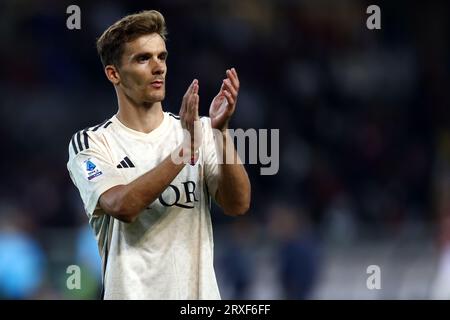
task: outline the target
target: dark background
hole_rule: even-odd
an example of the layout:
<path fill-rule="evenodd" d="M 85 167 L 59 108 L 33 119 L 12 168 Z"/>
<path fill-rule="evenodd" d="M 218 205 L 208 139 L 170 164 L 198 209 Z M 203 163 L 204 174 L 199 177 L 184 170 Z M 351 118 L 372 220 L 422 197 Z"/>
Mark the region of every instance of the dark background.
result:
<path fill-rule="evenodd" d="M 450 298 L 450 227 L 448 194 L 450 190 L 449 74 L 449 4 L 442 1 L 336 1 L 290 0 L 196 1 L 178 0 L 173 1 L 1 1 L 0 6 L 0 116 L 2 120 L 0 129 L 2 181 L 0 185 L 0 297 L 26 299 L 94 299 L 98 297 L 100 276 L 97 250 L 78 192 L 71 182 L 66 168 L 69 140 L 75 131 L 101 122 L 116 113 L 117 103 L 113 87 L 105 78 L 95 46 L 96 38 L 112 23 L 127 14 L 146 9 L 158 9 L 165 17 L 169 33 L 167 47 L 169 52 L 165 110 L 178 113 L 182 96 L 193 78 L 199 79 L 201 115 L 207 115 L 211 99 L 216 95 L 227 68 L 236 67 L 241 83 L 237 109 L 231 124 L 233 128 L 280 129 L 280 170 L 275 176 L 260 176 L 260 165 L 247 165 L 252 183 L 252 207 L 247 217 L 227 218 L 216 207 L 213 212 L 217 275 L 223 298 L 314 299 Z M 366 288 L 367 267 L 374 264 L 381 267 L 382 287 L 379 291 Z M 82 272 L 81 290 L 68 290 L 66 285 L 68 265 L 80 265 Z M 372 3 L 381 7 L 381 30 L 368 30 L 366 9 Z M 73 3 L 81 8 L 81 30 L 68 30 L 66 8 Z"/>

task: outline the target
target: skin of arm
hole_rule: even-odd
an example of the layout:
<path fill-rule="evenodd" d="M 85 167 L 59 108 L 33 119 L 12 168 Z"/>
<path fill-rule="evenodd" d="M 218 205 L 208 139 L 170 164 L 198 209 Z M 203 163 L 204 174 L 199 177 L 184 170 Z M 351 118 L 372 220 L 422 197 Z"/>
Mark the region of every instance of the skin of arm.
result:
<path fill-rule="evenodd" d="M 219 175 L 218 188 L 216 194 L 216 200 L 223 210 L 226 215 L 234 216 L 246 214 L 250 207 L 251 193 L 251 185 L 246 171 L 234 147 L 231 136 L 226 131 L 222 133 L 222 138 L 223 142 L 222 151 L 224 155 L 224 159 L 227 159 L 227 153 L 233 153 L 233 157 L 230 159 L 234 159 L 233 163 L 229 163 L 219 164 Z M 216 149 L 220 145 L 216 143 Z"/>
<path fill-rule="evenodd" d="M 219 170 L 218 188 L 215 197 L 218 204 L 223 210 L 225 214 L 233 216 L 245 214 L 250 209 L 251 195 L 251 185 L 246 171 L 235 149 L 232 139 L 227 130 L 229 121 L 235 109 L 240 84 L 236 70 L 233 68 L 226 71 L 227 79 L 224 79 L 218 95 L 213 99 L 210 109 L 210 116 L 213 129 L 220 130 L 221 134 L 217 135 L 215 141 L 217 154 L 228 161 L 220 161 Z M 228 156 L 229 153 L 233 153 L 232 157 Z M 232 161 L 227 160 L 232 159 Z"/>
<path fill-rule="evenodd" d="M 102 194 L 99 200 L 99 203 L 104 212 L 124 222 L 129 223 L 133 222 L 141 211 L 158 197 L 167 187 L 183 168 L 185 164 L 176 164 L 172 161 L 171 156 L 169 156 L 156 167 L 130 183 L 125 185 L 118 185 L 111 188 Z"/>
<path fill-rule="evenodd" d="M 171 155 L 170 155 L 157 166 L 128 184 L 115 186 L 109 189 L 100 196 L 99 203 L 104 212 L 124 222 L 129 223 L 133 222 L 142 211 L 146 207 L 158 198 L 160 194 L 164 191 L 180 172 L 188 161 L 178 163 L 172 160 L 176 158 L 183 158 L 183 156 L 193 154 L 201 145 L 202 136 L 198 134 L 194 135 L 194 126 L 196 133 L 201 132 L 200 121 L 198 121 L 198 83 L 195 79 L 184 96 L 180 114 L 182 125 L 189 133 L 182 145 L 175 149 Z"/>

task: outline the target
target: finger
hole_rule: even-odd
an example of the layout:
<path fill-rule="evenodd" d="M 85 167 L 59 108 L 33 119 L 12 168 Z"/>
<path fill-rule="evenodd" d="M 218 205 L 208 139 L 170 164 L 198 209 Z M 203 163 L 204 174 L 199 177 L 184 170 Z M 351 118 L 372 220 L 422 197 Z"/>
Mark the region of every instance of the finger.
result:
<path fill-rule="evenodd" d="M 198 94 L 194 94 L 193 97 L 193 115 L 194 121 L 200 120 L 199 119 L 199 96 Z"/>
<path fill-rule="evenodd" d="M 229 79 L 225 79 L 223 82 L 226 90 L 231 93 L 234 99 L 236 99 L 238 94 L 236 88 L 232 85 L 230 80 Z"/>
<path fill-rule="evenodd" d="M 194 121 L 199 119 L 199 97 L 198 93 L 199 91 L 199 87 L 198 83 L 196 84 L 195 84 L 193 92 L 193 115 Z"/>
<path fill-rule="evenodd" d="M 186 101 L 185 113 L 184 118 L 186 122 L 187 126 L 189 126 L 191 121 L 192 115 L 191 108 L 192 100 L 192 96 L 191 94 L 187 96 Z"/>
<path fill-rule="evenodd" d="M 194 79 L 189 86 L 186 91 L 183 97 L 183 99 L 187 99 L 187 98 L 190 94 L 191 92 L 196 79 Z"/>
<path fill-rule="evenodd" d="M 190 107 L 191 111 L 191 115 L 192 119 L 190 121 L 191 147 L 191 154 L 192 156 L 194 151 L 195 133 L 195 121 L 198 120 L 198 105 L 199 97 L 197 93 L 193 93 L 192 95 Z M 197 90 L 198 92 L 198 88 L 196 88 Z"/>
<path fill-rule="evenodd" d="M 234 67 L 230 70 L 234 73 L 236 79 L 239 81 L 238 75 L 236 70 Z"/>
<path fill-rule="evenodd" d="M 189 86 L 183 97 L 182 103 L 180 111 L 180 117 L 185 115 L 183 114 L 185 114 L 187 110 L 186 110 L 189 100 L 189 98 L 193 89 L 193 87 L 196 83 L 197 81 L 198 80 L 194 79 Z"/>
<path fill-rule="evenodd" d="M 191 95 L 194 88 L 198 83 L 198 80 L 196 79 L 194 79 L 189 88 L 189 92 Z"/>
<path fill-rule="evenodd" d="M 198 107 L 196 111 L 195 109 L 196 103 L 197 100 L 197 107 L 198 105 L 198 82 L 195 82 L 192 87 L 191 93 L 188 97 L 187 108 L 187 120 L 189 124 L 192 124 L 194 120 L 198 114 Z M 197 96 L 197 99 L 194 97 Z"/>
<path fill-rule="evenodd" d="M 232 95 L 231 94 L 231 93 L 226 90 L 224 90 L 224 94 L 228 102 L 229 106 L 234 106 L 235 102 L 235 100 L 234 100 Z"/>
<path fill-rule="evenodd" d="M 189 98 L 192 94 L 194 86 L 198 83 L 198 80 L 196 79 L 195 78 L 188 88 L 183 98 L 186 102 L 187 103 L 189 99 Z"/>
<path fill-rule="evenodd" d="M 195 81 L 193 85 L 192 92 L 192 94 L 198 94 L 199 88 L 198 80 L 193 80 Z"/>
<path fill-rule="evenodd" d="M 192 93 L 189 99 L 189 101 L 188 108 L 190 117 L 191 117 L 190 119 L 191 121 L 194 115 L 194 109 L 195 99 L 195 95 L 196 94 Z"/>
<path fill-rule="evenodd" d="M 226 73 L 227 76 L 230 80 L 235 89 L 238 90 L 239 88 L 239 81 L 237 77 L 237 73 L 232 71 L 234 68 L 231 70 L 227 70 Z"/>
<path fill-rule="evenodd" d="M 199 88 L 198 84 L 194 84 L 191 96 L 191 115 L 194 120 L 197 116 L 198 118 L 198 98 L 199 98 L 198 94 Z"/>
<path fill-rule="evenodd" d="M 225 88 L 223 81 L 220 87 L 219 92 L 216 96 L 217 97 L 223 95 L 223 91 Z"/>
<path fill-rule="evenodd" d="M 193 95 L 198 94 L 198 84 L 196 83 L 194 83 L 191 90 L 189 96 L 187 97 L 191 99 Z"/>
<path fill-rule="evenodd" d="M 187 97 L 187 93 L 185 93 L 185 95 L 183 97 L 180 110 L 179 115 L 180 113 L 180 117 L 183 117 L 186 111 Z"/>
<path fill-rule="evenodd" d="M 183 118 L 185 122 L 187 122 L 189 117 L 190 112 L 189 111 L 190 99 L 191 95 L 187 95 L 183 100 Z"/>

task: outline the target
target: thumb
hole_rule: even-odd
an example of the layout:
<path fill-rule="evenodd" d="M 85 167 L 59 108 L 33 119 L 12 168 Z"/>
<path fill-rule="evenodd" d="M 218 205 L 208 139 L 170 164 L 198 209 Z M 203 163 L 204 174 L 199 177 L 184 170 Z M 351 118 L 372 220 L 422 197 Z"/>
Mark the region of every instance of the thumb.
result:
<path fill-rule="evenodd" d="M 225 95 L 224 94 L 225 86 L 223 82 L 222 85 L 221 84 L 219 92 L 217 96 Z"/>

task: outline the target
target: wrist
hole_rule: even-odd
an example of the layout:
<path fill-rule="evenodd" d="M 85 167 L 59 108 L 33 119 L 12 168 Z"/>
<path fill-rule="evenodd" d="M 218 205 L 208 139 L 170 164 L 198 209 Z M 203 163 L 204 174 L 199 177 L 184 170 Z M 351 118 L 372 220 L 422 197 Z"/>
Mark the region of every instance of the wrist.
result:
<path fill-rule="evenodd" d="M 191 144 L 182 143 L 182 144 L 178 146 L 176 150 L 172 153 L 172 157 L 173 161 L 177 164 L 189 164 L 194 165 L 197 161 L 199 157 L 200 152 L 199 150 L 199 146 L 195 148 L 192 148 Z"/>
<path fill-rule="evenodd" d="M 222 127 L 216 128 L 223 134 L 225 134 L 228 130 L 229 123 L 229 119 L 225 121 Z"/>

